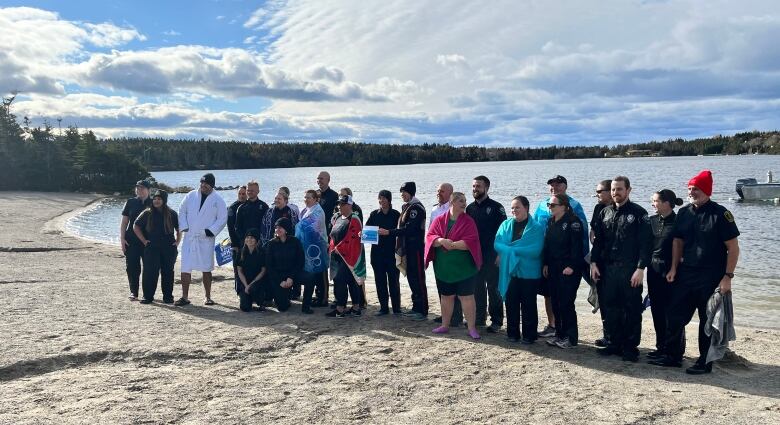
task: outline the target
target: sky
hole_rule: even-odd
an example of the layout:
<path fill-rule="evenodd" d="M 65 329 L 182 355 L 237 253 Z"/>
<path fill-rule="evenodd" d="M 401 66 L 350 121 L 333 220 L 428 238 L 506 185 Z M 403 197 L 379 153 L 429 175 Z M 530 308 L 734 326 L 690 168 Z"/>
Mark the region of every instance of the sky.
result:
<path fill-rule="evenodd" d="M 93 130 L 99 137 L 150 137 L 260 141 L 322 141 L 349 140 L 376 143 L 440 143 L 494 146 L 605 145 L 780 129 L 780 3 L 776 0 L 709 1 L 691 0 L 496 0 L 483 2 L 468 0 L 292 0 L 246 1 L 234 0 L 0 1 L 0 94 L 18 93 L 11 112 L 38 125 L 44 121 Z"/>

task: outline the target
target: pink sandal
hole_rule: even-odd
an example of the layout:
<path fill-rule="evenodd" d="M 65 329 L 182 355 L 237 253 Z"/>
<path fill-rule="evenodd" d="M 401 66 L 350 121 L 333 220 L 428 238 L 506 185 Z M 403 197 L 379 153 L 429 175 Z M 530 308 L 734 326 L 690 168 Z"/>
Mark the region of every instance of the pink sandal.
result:
<path fill-rule="evenodd" d="M 481 337 L 477 331 L 476 329 L 472 329 L 468 331 L 469 336 L 473 339 L 476 340 L 480 340 L 481 338 Z"/>
<path fill-rule="evenodd" d="M 449 332 L 449 328 L 444 326 L 440 326 L 432 330 L 433 333 L 438 334 L 445 334 Z"/>

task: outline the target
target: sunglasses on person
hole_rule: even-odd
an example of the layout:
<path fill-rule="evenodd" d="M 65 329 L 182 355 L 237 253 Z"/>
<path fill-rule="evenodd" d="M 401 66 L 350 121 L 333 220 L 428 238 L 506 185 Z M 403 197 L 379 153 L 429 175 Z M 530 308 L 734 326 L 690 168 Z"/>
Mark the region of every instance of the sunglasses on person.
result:
<path fill-rule="evenodd" d="M 596 194 L 600 194 L 600 193 L 609 191 L 609 189 L 601 189 L 599 190 L 595 190 Z"/>
<path fill-rule="evenodd" d="M 550 208 L 561 205 L 562 204 L 556 203 L 551 203 L 549 202 L 546 204 L 548 208 Z"/>

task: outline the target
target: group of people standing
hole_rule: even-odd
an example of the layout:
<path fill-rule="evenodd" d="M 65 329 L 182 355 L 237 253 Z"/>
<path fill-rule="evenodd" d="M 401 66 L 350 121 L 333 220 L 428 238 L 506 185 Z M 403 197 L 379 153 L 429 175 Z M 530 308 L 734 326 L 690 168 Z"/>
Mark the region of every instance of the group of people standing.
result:
<path fill-rule="evenodd" d="M 378 209 L 371 212 L 364 224 L 378 227 L 379 243 L 371 246 L 370 263 L 374 272 L 380 316 L 395 314 L 423 322 L 429 314 L 426 271 L 432 263 L 442 313 L 433 332 L 440 335 L 465 324 L 472 339 L 480 339 L 479 327 L 496 334 L 501 329 L 506 312 L 506 334 L 509 341 L 529 344 L 546 337 L 548 344 L 565 349 L 575 348 L 579 341 L 575 299 L 582 279 L 591 284 L 603 323 L 603 336 L 595 342 L 603 356 L 618 355 L 625 361 L 638 362 L 643 305 L 642 292 L 646 269 L 653 321 L 656 332 L 656 350 L 647 354 L 651 364 L 680 368 L 685 346 L 685 327 L 698 309 L 700 358 L 686 372 L 696 374 L 711 372 L 710 339 L 706 334 L 707 302 L 714 293 L 729 294 L 739 252 L 737 228 L 732 213 L 712 200 L 712 175 L 707 169 L 688 181 L 689 204 L 676 215 L 673 209 L 683 203 L 671 190 L 663 189 L 653 195 L 654 216 L 630 200 L 631 184 L 625 175 L 600 182 L 595 189 L 599 201 L 589 222 L 580 203 L 566 193 L 569 182 L 560 174 L 547 181 L 551 197 L 541 200 L 532 211 L 528 197 L 516 196 L 511 202 L 509 218 L 503 206 L 489 197 L 490 181 L 485 175 L 472 180 L 472 203 L 449 183 L 439 184 L 436 203 L 426 221 L 426 208 L 416 196 L 416 183 L 407 181 L 400 188 L 401 210 L 394 209 L 390 190 L 378 192 Z M 159 275 L 162 279 L 163 302 L 183 306 L 189 304 L 188 292 L 192 271 L 202 271 L 207 305 L 213 304 L 210 294 L 215 237 L 227 224 L 233 251 L 236 290 L 243 312 L 274 305 L 279 311 L 289 310 L 292 300 L 300 299 L 303 314 L 329 305 L 329 280 L 333 280 L 334 302 L 326 315 L 339 318 L 361 316 L 366 306 L 365 282 L 367 261 L 361 237 L 364 217 L 349 188 L 333 191 L 327 171 L 317 175 L 318 190 L 306 190 L 302 210 L 289 202 L 289 189 L 279 187 L 272 207 L 259 199 L 259 184 L 252 180 L 238 190 L 238 199 L 228 207 L 214 190 L 215 178 L 210 172 L 201 178 L 200 187 L 186 195 L 177 214 L 167 206 L 167 193 L 158 191 L 149 199 L 149 184 L 141 180 L 136 186 L 136 197 L 128 200 L 123 211 L 121 243 L 126 256 L 131 300 L 138 300 L 142 258 L 142 303 L 153 302 Z M 173 269 L 181 241 L 182 297 L 173 301 Z M 401 309 L 400 275 L 405 275 L 411 294 L 411 310 Z M 547 325 L 538 331 L 537 296 L 544 296 Z"/>

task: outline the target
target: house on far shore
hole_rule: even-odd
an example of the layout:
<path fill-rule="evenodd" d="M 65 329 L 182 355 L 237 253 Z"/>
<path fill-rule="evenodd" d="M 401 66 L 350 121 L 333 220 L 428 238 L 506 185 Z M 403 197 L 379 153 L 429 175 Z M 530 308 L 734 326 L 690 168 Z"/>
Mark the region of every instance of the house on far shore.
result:
<path fill-rule="evenodd" d="M 651 150 L 641 149 L 635 149 L 633 150 L 628 150 L 626 151 L 624 156 L 627 157 L 655 157 L 660 156 L 660 152 L 655 152 Z"/>

